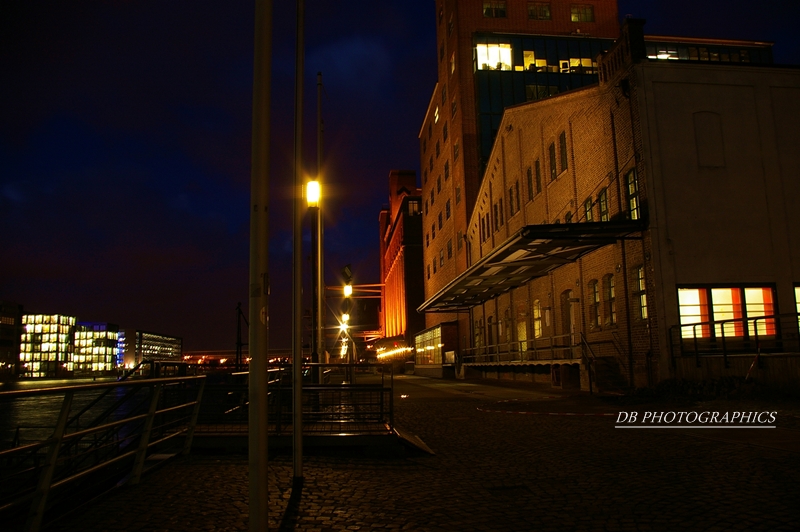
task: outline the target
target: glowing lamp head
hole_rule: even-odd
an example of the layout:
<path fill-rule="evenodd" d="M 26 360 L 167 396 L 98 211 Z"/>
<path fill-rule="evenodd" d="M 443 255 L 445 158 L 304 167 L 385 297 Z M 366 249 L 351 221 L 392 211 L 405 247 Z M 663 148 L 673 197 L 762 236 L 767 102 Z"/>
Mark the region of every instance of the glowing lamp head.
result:
<path fill-rule="evenodd" d="M 352 295 L 353 289 L 352 285 L 350 284 L 346 284 L 345 283 L 343 292 L 345 297 L 349 297 Z"/>
<path fill-rule="evenodd" d="M 319 207 L 320 195 L 321 195 L 320 186 L 319 182 L 315 180 L 307 182 L 306 192 L 306 196 L 308 207 L 314 208 Z"/>

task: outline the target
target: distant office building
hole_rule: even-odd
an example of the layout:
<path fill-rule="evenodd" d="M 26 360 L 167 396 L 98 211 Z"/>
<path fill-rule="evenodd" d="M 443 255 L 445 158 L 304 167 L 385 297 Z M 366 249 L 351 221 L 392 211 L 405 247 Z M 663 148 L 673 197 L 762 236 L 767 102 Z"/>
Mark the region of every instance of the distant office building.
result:
<path fill-rule="evenodd" d="M 171 360 L 178 361 L 182 360 L 182 338 L 174 337 L 151 332 L 129 329 L 119 331 L 119 348 L 122 354 L 124 367 L 130 368 L 145 360 Z"/>
<path fill-rule="evenodd" d="M 97 323 L 79 322 L 75 330 L 74 369 L 76 375 L 90 373 L 109 372 L 115 370 L 121 362 L 119 343 L 119 327 L 113 324 L 105 323 Z"/>
<path fill-rule="evenodd" d="M 389 206 L 381 210 L 379 219 L 381 240 L 380 248 L 381 254 L 382 307 L 381 318 L 384 338 L 396 340 L 389 347 L 412 347 L 414 335 L 425 327 L 424 316 L 415 311 L 424 300 L 422 245 L 422 230 L 421 189 L 417 187 L 417 180 L 415 171 L 392 170 L 389 175 Z"/>
<path fill-rule="evenodd" d="M 22 329 L 22 319 L 23 309 L 22 305 L 12 302 L 0 301 L 0 380 L 14 377 L 19 374 L 19 364 L 20 344 Z"/>
<path fill-rule="evenodd" d="M 76 323 L 76 318 L 72 316 L 35 314 L 23 314 L 22 319 L 23 329 L 20 342 L 20 352 L 21 376 L 26 377 L 49 378 L 58 378 L 72 375 L 74 370 L 73 356 L 74 352 L 74 331 Z"/>

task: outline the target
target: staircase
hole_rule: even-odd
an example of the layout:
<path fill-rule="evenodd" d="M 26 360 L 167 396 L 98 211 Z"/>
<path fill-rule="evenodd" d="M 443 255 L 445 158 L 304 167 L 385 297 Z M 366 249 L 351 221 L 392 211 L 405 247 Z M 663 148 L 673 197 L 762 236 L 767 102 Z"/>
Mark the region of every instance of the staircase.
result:
<path fill-rule="evenodd" d="M 612 356 L 602 356 L 594 358 L 593 362 L 594 368 L 594 384 L 598 391 L 602 393 L 624 393 L 629 387 L 627 379 L 623 376 L 621 368 L 616 358 Z"/>

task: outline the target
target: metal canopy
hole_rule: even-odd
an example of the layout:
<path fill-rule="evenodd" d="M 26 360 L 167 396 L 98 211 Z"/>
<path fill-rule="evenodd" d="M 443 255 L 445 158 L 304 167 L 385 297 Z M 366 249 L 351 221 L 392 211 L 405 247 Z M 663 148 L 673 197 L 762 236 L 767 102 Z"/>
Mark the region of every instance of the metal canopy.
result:
<path fill-rule="evenodd" d="M 450 312 L 467 310 L 474 306 L 522 285 L 535 278 L 541 277 L 562 265 L 573 262 L 587 253 L 620 240 L 642 238 L 631 234 L 642 232 L 644 227 L 641 220 L 629 221 L 531 225 L 523 227 L 517 234 L 511 237 L 456 278 L 418 308 L 418 312 Z"/>

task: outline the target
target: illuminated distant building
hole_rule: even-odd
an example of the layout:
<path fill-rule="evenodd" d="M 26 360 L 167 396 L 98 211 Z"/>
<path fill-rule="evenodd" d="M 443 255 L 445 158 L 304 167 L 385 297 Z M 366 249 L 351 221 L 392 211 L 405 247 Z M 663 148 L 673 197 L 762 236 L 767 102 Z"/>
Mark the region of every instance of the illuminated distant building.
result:
<path fill-rule="evenodd" d="M 20 349 L 21 377 L 53 378 L 71 375 L 74 369 L 73 356 L 74 352 L 73 335 L 76 323 L 76 317 L 62 315 L 24 314 L 22 318 L 23 330 L 21 334 Z"/>
<path fill-rule="evenodd" d="M 135 366 L 145 360 L 171 360 L 178 361 L 182 360 L 182 338 L 170 336 L 161 334 L 131 329 L 124 329 L 119 332 L 119 343 L 124 365 L 128 368 Z"/>
<path fill-rule="evenodd" d="M 421 190 L 417 187 L 416 172 L 410 171 L 392 170 L 389 175 L 389 205 L 380 212 L 381 253 L 382 310 L 381 314 L 384 337 L 401 341 L 402 347 L 413 345 L 414 334 L 425 327 L 424 316 L 415 310 L 424 300 L 424 286 L 421 280 L 423 273 L 422 251 L 423 249 L 422 230 Z"/>
<path fill-rule="evenodd" d="M 20 343 L 22 327 L 22 319 L 23 306 L 16 303 L 0 301 L 0 380 L 9 377 L 16 376 L 19 372 L 19 363 Z"/>
<path fill-rule="evenodd" d="M 75 373 L 89 373 L 108 372 L 116 369 L 119 363 L 119 356 L 120 352 L 118 343 L 119 329 L 117 325 L 105 323 L 89 323 L 81 322 L 76 326 L 74 343 L 75 347 L 73 359 Z"/>

